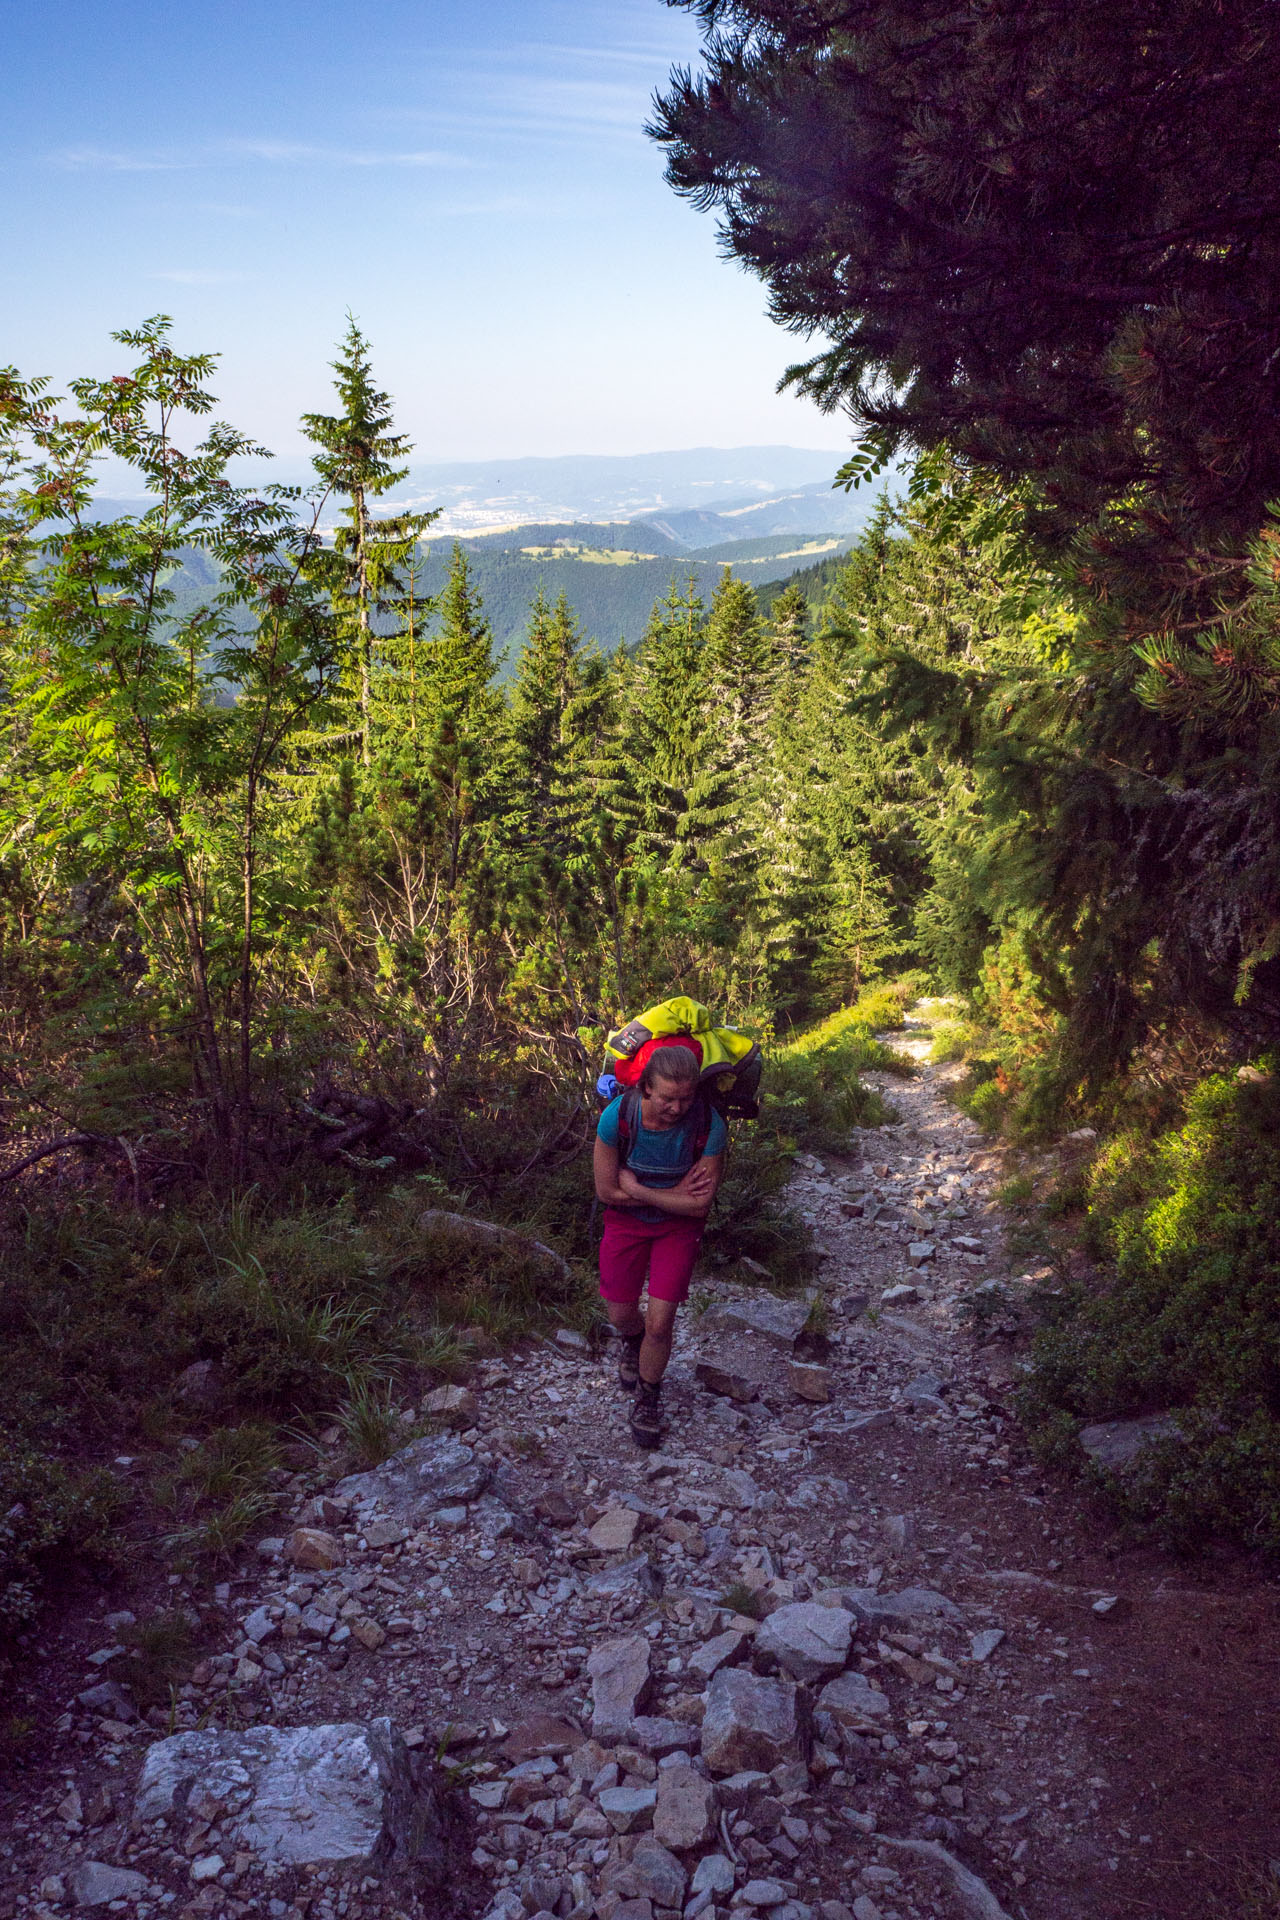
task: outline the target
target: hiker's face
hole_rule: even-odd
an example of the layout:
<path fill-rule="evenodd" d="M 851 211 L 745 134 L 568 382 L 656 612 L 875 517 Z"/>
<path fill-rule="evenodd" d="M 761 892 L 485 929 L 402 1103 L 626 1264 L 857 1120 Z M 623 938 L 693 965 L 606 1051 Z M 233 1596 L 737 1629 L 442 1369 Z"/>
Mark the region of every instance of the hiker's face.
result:
<path fill-rule="evenodd" d="M 646 1124 L 654 1124 L 661 1129 L 676 1125 L 687 1113 L 692 1105 L 696 1094 L 696 1086 L 669 1081 L 655 1075 L 650 1084 L 649 1092 L 644 1098 Z"/>

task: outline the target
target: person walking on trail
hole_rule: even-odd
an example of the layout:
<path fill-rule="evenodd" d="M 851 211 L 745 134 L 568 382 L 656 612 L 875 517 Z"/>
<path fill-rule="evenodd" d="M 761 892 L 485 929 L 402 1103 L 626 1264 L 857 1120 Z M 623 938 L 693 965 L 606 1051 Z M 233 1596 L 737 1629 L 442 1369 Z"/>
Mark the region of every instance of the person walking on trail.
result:
<path fill-rule="evenodd" d="M 612 1100 L 600 1117 L 594 1151 L 595 1190 L 605 1210 L 600 1254 L 600 1293 L 622 1348 L 618 1372 L 620 1384 L 635 1394 L 628 1422 L 632 1436 L 640 1447 L 655 1448 L 661 1440 L 660 1386 L 669 1361 L 677 1309 L 688 1296 L 690 1279 L 708 1214 L 722 1176 L 727 1135 L 725 1122 L 700 1091 L 700 1061 L 690 1048 L 671 1044 L 652 1054 L 637 1087 Z M 642 1315 L 639 1304 L 647 1272 L 648 1308 Z"/>

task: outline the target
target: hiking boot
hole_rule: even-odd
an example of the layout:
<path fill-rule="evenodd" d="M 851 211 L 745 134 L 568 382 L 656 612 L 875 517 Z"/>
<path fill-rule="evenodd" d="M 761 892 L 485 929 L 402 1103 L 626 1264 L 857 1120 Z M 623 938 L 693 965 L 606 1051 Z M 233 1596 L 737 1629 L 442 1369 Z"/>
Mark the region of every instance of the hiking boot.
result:
<path fill-rule="evenodd" d="M 655 1449 L 660 1445 L 662 1434 L 662 1421 L 660 1399 L 660 1385 L 647 1383 L 642 1380 L 638 1383 L 629 1419 L 630 1432 L 637 1445 L 648 1450 Z"/>
<path fill-rule="evenodd" d="M 632 1336 L 624 1336 L 620 1338 L 620 1352 L 618 1364 L 618 1382 L 628 1392 L 634 1391 L 639 1382 L 638 1360 L 643 1337 L 642 1333 Z"/>

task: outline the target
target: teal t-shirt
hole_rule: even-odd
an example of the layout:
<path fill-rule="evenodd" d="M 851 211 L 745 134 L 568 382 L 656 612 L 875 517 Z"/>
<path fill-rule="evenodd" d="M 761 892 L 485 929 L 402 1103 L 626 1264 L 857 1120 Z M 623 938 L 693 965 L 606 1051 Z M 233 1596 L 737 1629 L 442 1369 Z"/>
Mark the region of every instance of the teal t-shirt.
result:
<path fill-rule="evenodd" d="M 694 1134 L 697 1123 L 696 1113 L 692 1112 L 674 1128 L 663 1130 L 649 1130 L 637 1119 L 626 1164 L 641 1185 L 660 1188 L 672 1188 L 688 1173 L 694 1162 Z M 619 1095 L 606 1107 L 598 1122 L 597 1133 L 601 1141 L 614 1149 L 618 1148 L 619 1119 L 623 1096 Z M 727 1140 L 727 1130 L 724 1118 L 713 1110 L 704 1155 L 713 1156 L 723 1153 Z M 653 1207 L 637 1205 L 626 1210 L 632 1217 L 653 1224 L 675 1217 Z"/>

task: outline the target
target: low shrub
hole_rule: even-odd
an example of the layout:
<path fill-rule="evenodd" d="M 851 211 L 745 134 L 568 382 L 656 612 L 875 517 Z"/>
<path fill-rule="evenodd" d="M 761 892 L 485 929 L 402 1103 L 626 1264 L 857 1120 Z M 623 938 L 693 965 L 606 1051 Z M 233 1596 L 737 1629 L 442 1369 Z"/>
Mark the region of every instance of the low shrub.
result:
<path fill-rule="evenodd" d="M 1274 1079 L 1215 1074 L 1194 1090 L 1181 1123 L 1152 1139 L 1135 1130 L 1118 1137 L 1099 1154 L 1086 1185 L 1093 1245 L 1111 1257 L 1101 1290 L 1077 1285 L 1061 1292 L 1034 1348 L 1034 1369 L 1023 1392 L 1023 1411 L 1043 1452 L 1059 1459 L 1079 1455 L 1073 1436 L 1084 1421 L 1156 1410 L 1175 1409 L 1182 1438 L 1153 1450 L 1141 1474 L 1115 1489 L 1133 1515 L 1181 1546 L 1222 1535 L 1277 1551 L 1280 1542 L 1280 1093 Z"/>
<path fill-rule="evenodd" d="M 109 1560 L 116 1550 L 114 1526 L 122 1505 L 122 1495 L 115 1481 L 102 1471 L 78 1472 L 49 1457 L 40 1447 L 0 1429 L 0 1640 L 28 1626 L 38 1611 L 42 1584 L 51 1567 L 68 1558 Z"/>

